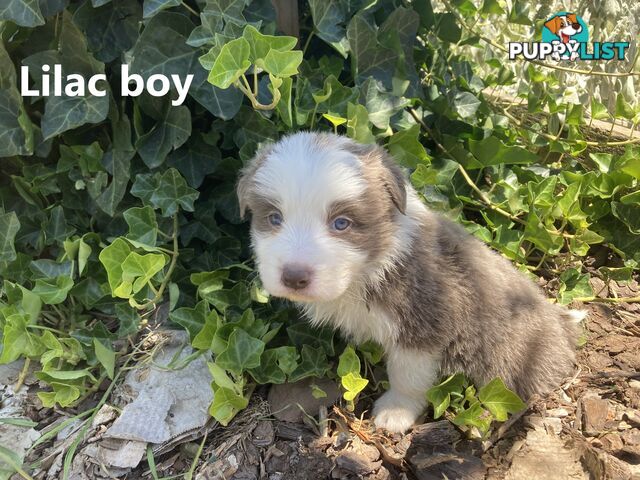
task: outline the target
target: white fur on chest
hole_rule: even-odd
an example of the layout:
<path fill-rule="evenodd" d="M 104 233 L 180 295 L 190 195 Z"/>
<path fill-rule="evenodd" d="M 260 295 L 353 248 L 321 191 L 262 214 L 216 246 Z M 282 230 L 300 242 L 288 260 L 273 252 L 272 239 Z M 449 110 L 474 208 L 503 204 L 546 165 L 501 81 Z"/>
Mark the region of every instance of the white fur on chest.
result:
<path fill-rule="evenodd" d="M 357 344 L 372 340 L 380 344 L 386 349 L 394 344 L 398 337 L 398 331 L 389 313 L 377 306 L 367 306 L 361 298 L 346 297 L 333 302 L 326 302 L 303 306 L 306 315 L 312 324 L 318 326 L 327 326 L 338 329 L 348 338 Z"/>

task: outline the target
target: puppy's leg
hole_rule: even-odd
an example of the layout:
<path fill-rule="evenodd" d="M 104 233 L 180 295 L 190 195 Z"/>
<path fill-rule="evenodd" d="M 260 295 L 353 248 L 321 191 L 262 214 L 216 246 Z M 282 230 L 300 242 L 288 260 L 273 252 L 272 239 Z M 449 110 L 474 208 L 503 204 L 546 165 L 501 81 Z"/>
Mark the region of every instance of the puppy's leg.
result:
<path fill-rule="evenodd" d="M 376 401 L 373 409 L 374 421 L 377 427 L 384 428 L 391 432 L 404 432 L 410 428 L 423 411 L 426 405 L 426 392 L 437 379 L 440 368 L 440 355 L 417 350 L 404 349 L 396 346 L 393 351 L 387 352 L 387 370 L 391 388 Z"/>

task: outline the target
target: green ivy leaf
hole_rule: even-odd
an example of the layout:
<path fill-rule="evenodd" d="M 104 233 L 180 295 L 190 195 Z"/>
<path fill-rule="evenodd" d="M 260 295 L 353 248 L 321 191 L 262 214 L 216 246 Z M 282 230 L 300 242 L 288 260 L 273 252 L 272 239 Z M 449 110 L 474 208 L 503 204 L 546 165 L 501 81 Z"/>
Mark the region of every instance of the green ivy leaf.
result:
<path fill-rule="evenodd" d="M 135 252 L 131 252 L 125 259 L 121 266 L 122 272 L 122 281 L 114 291 L 114 294 L 122 298 L 127 298 L 143 289 L 154 275 L 162 270 L 166 264 L 167 259 L 163 254 L 147 254 L 141 255 Z"/>
<path fill-rule="evenodd" d="M 32 28 L 44 24 L 45 21 L 40 8 L 38 0 L 8 0 L 0 9 L 0 20 L 8 20 L 13 22 L 20 26 Z"/>
<path fill-rule="evenodd" d="M 361 366 L 359 357 L 352 346 L 348 345 L 340 356 L 338 365 L 337 369 L 337 373 L 339 377 L 344 377 L 350 373 L 359 374 Z"/>
<path fill-rule="evenodd" d="M 158 226 L 154 210 L 148 206 L 143 207 L 133 207 L 123 212 L 123 216 L 129 227 L 129 231 L 126 237 L 151 246 L 156 246 Z"/>
<path fill-rule="evenodd" d="M 113 380 L 114 376 L 115 364 L 115 353 L 110 347 L 106 346 L 97 339 L 95 337 L 93 341 L 96 357 L 107 373 L 108 377 Z"/>
<path fill-rule="evenodd" d="M 153 206 L 162 210 L 163 217 L 169 217 L 177 213 L 180 208 L 190 212 L 194 211 L 194 201 L 199 197 L 199 192 L 188 186 L 185 180 L 175 168 L 168 168 L 160 177 L 156 188 L 151 195 L 150 201 Z"/>
<path fill-rule="evenodd" d="M 151 18 L 159 12 L 168 8 L 179 6 L 182 0 L 144 0 L 143 10 L 144 14 L 143 13 L 144 18 Z"/>
<path fill-rule="evenodd" d="M 16 259 L 16 252 L 14 244 L 16 235 L 20 229 L 20 222 L 15 212 L 9 212 L 0 214 L 0 261 L 10 262 Z"/>
<path fill-rule="evenodd" d="M 371 130 L 367 109 L 362 105 L 349 103 L 347 111 L 347 135 L 358 142 L 367 144 L 375 142 L 375 138 Z"/>
<path fill-rule="evenodd" d="M 243 38 L 249 43 L 249 61 L 254 64 L 259 60 L 265 60 L 268 55 L 271 51 L 284 52 L 288 52 L 292 50 L 298 42 L 297 38 L 288 36 L 275 36 L 262 34 L 253 25 L 247 25 L 243 32 Z"/>
<path fill-rule="evenodd" d="M 191 134 L 191 113 L 186 106 L 177 106 L 168 109 L 165 116 L 148 132 L 141 136 L 136 143 L 138 153 L 145 163 L 151 169 L 160 166 L 165 160 L 168 154 L 173 150 L 178 148 L 185 143 Z"/>
<path fill-rule="evenodd" d="M 269 73 L 277 77 L 289 77 L 298 73 L 298 68 L 302 61 L 302 51 L 291 51 L 283 52 L 273 49 L 265 56 L 263 68 Z"/>
<path fill-rule="evenodd" d="M 27 328 L 29 321 L 28 315 L 15 313 L 4 317 L 3 338 L 3 348 L 0 357 L 0 364 L 4 364 L 12 362 L 23 356 L 28 357 L 37 357 L 43 353 L 44 348 L 39 338 L 35 335 L 29 332 Z"/>
<path fill-rule="evenodd" d="M 574 268 L 569 268 L 562 273 L 559 278 L 560 282 L 560 286 L 558 290 L 558 302 L 563 305 L 571 303 L 574 298 L 583 297 L 589 297 L 593 296 L 593 291 L 589 282 L 589 275 L 579 273 L 581 272 Z"/>
<path fill-rule="evenodd" d="M 434 419 L 440 418 L 450 405 L 451 399 L 451 394 L 462 392 L 466 383 L 466 380 L 462 374 L 457 374 L 449 377 L 444 381 L 437 385 L 435 385 L 428 390 L 426 396 L 428 401 L 432 404 L 434 411 Z"/>
<path fill-rule="evenodd" d="M 231 41 L 225 44 L 218 55 L 208 77 L 208 81 L 215 86 L 221 88 L 226 89 L 242 76 L 251 65 L 249 58 L 250 54 L 250 46 L 246 39 L 241 37 Z"/>
<path fill-rule="evenodd" d="M 241 375 L 243 371 L 260 366 L 260 358 L 264 350 L 265 344 L 260 340 L 251 336 L 241 329 L 236 329 L 229 337 L 227 348 L 217 356 L 216 362 L 219 366 L 236 374 Z"/>
<path fill-rule="evenodd" d="M 248 399 L 230 389 L 222 387 L 214 388 L 214 399 L 209 409 L 210 415 L 218 421 L 221 425 L 226 426 L 239 411 L 247 407 L 248 403 Z"/>
<path fill-rule="evenodd" d="M 491 423 L 493 419 L 490 413 L 482 407 L 480 402 L 477 401 L 472 404 L 466 409 L 457 414 L 452 420 L 455 425 L 468 425 L 477 427 L 482 433 L 486 433 L 489 429 Z"/>
<path fill-rule="evenodd" d="M 341 378 L 341 383 L 343 387 L 346 391 L 344 392 L 343 397 L 348 401 L 353 401 L 357 395 L 359 393 L 366 387 L 370 380 L 362 378 L 359 374 L 352 373 L 354 372 L 350 372 Z"/>
<path fill-rule="evenodd" d="M 122 273 L 123 275 L 122 265 L 131 252 L 131 248 L 128 242 L 121 238 L 117 238 L 107 247 L 100 252 L 99 257 L 100 262 L 102 263 L 107 273 L 109 286 L 113 294 L 122 281 Z"/>
<path fill-rule="evenodd" d="M 320 378 L 324 376 L 329 367 L 327 360 L 325 351 L 321 348 L 314 348 L 304 344 L 301 351 L 301 361 L 297 368 L 290 375 L 289 381 L 294 382 L 301 380 L 308 377 L 316 377 Z"/>
<path fill-rule="evenodd" d="M 207 302 L 203 301 L 199 301 L 193 308 L 186 307 L 182 307 L 172 311 L 169 314 L 170 320 L 184 327 L 189 333 L 191 341 L 202 331 L 209 312 Z M 210 347 L 211 342 L 209 342 Z"/>
<path fill-rule="evenodd" d="M 207 314 L 204 320 L 204 324 L 198 333 L 192 338 L 192 346 L 197 349 L 203 350 L 207 350 L 211 349 L 213 340 L 214 340 L 218 327 L 219 319 L 218 315 L 216 311 L 212 311 Z M 198 305 L 202 305 L 201 310 L 206 306 L 205 302 L 199 302 Z"/>
<path fill-rule="evenodd" d="M 618 93 L 616 97 L 615 116 L 623 118 L 630 120 L 634 117 L 635 113 L 634 109 L 631 107 L 624 97 L 623 93 Z"/>
<path fill-rule="evenodd" d="M 32 292 L 39 296 L 43 303 L 50 305 L 54 305 L 62 303 L 66 299 L 69 292 L 74 284 L 73 280 L 68 276 L 62 275 L 54 278 L 38 279 L 35 281 L 35 285 Z"/>
<path fill-rule="evenodd" d="M 489 410 L 498 421 L 506 421 L 509 414 L 514 414 L 525 408 L 526 404 L 512 391 L 508 389 L 500 378 L 496 378 L 478 390 L 478 396 L 483 406 Z"/>

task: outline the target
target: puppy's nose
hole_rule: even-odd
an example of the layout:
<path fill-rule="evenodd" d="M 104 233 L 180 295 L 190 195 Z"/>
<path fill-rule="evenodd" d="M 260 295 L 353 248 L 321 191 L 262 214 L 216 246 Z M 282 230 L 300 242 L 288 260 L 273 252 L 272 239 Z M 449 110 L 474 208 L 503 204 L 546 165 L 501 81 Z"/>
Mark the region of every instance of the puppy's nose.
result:
<path fill-rule="evenodd" d="M 577 30 L 581 28 L 581 25 L 578 23 L 573 23 L 572 26 L 575 30 Z"/>
<path fill-rule="evenodd" d="M 282 283 L 286 286 L 293 289 L 298 290 L 302 289 L 308 286 L 311 280 L 311 269 L 305 266 L 292 264 L 290 265 L 285 265 L 282 274 Z"/>

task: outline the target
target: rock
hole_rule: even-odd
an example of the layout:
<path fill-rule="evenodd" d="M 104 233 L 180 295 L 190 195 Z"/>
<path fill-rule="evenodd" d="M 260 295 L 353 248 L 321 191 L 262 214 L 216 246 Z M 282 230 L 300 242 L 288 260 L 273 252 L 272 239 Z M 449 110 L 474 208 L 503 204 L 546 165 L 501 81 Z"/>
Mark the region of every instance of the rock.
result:
<path fill-rule="evenodd" d="M 636 429 L 629 429 L 621 433 L 621 437 L 625 444 L 626 445 L 631 445 L 633 446 L 640 445 L 640 430 Z"/>
<path fill-rule="evenodd" d="M 345 470 L 359 476 L 363 476 L 371 473 L 379 469 L 382 465 L 382 461 L 372 461 L 364 455 L 362 455 L 354 451 L 343 451 L 336 457 L 335 462 L 340 469 Z"/>
<path fill-rule="evenodd" d="M 610 415 L 610 408 L 609 401 L 601 398 L 596 395 L 589 394 L 582 397 L 579 402 L 577 415 L 583 431 L 585 435 L 594 436 L 603 431 L 608 420 L 611 420 Z"/>
<path fill-rule="evenodd" d="M 608 433 L 603 436 L 600 439 L 603 448 L 609 452 L 616 452 L 622 449 L 624 445 L 621 436 L 617 433 Z"/>
<path fill-rule="evenodd" d="M 640 412 L 638 412 L 634 410 L 629 410 L 624 413 L 624 417 L 627 422 L 636 427 L 640 427 Z"/>
<path fill-rule="evenodd" d="M 588 355 L 587 359 L 587 363 L 592 369 L 596 371 L 600 371 L 604 369 L 613 365 L 613 361 L 609 355 L 601 352 L 593 352 Z"/>
<path fill-rule="evenodd" d="M 543 417 L 531 415 L 523 417 L 523 421 L 525 425 L 541 430 L 556 434 L 557 435 L 561 433 L 562 429 L 562 422 L 560 418 L 554 417 Z"/>
<path fill-rule="evenodd" d="M 329 379 L 313 379 L 309 378 L 295 383 L 287 383 L 279 385 L 273 385 L 270 390 L 268 396 L 268 401 L 270 405 L 273 416 L 279 420 L 289 422 L 301 422 L 304 414 L 315 416 L 321 406 L 331 406 L 340 396 L 340 392 L 335 382 Z M 311 384 L 314 384 L 326 392 L 327 396 L 322 398 L 315 398 L 312 394 Z"/>
<path fill-rule="evenodd" d="M 569 415 L 569 411 L 563 407 L 559 407 L 559 408 L 550 409 L 546 411 L 548 417 L 564 418 L 568 416 Z"/>
<path fill-rule="evenodd" d="M 629 387 L 633 389 L 640 390 L 640 380 L 632 379 L 629 382 Z"/>
<path fill-rule="evenodd" d="M 421 452 L 414 455 L 409 461 L 414 468 L 415 476 L 420 480 L 437 480 L 445 478 L 452 479 L 481 480 L 485 478 L 487 469 L 481 459 L 473 456 L 456 452 L 451 447 L 442 447 L 442 449 L 431 453 Z"/>
<path fill-rule="evenodd" d="M 573 479 L 589 479 L 589 474 L 585 472 L 580 461 L 580 452 L 575 449 L 565 447 L 564 442 L 558 437 L 543 430 L 533 430 L 528 431 L 524 446 L 514 455 L 512 463 L 505 476 L 505 480 L 529 480 L 533 479 L 540 480 Z"/>
<path fill-rule="evenodd" d="M 260 421 L 254 430 L 252 436 L 252 442 L 258 447 L 266 447 L 270 445 L 274 442 L 275 436 L 275 431 L 272 422 L 267 420 L 263 420 L 265 421 Z"/>
<path fill-rule="evenodd" d="M 447 420 L 442 420 L 416 426 L 412 431 L 411 436 L 411 445 L 415 448 L 445 444 L 450 445 L 454 443 L 460 439 L 460 432 Z"/>
<path fill-rule="evenodd" d="M 605 452 L 596 450 L 583 444 L 582 460 L 586 467 L 587 467 L 593 478 L 597 479 L 618 480 L 631 480 L 632 474 L 628 464 Z"/>

